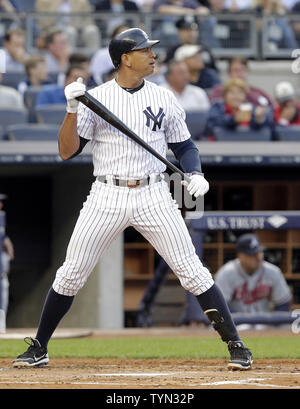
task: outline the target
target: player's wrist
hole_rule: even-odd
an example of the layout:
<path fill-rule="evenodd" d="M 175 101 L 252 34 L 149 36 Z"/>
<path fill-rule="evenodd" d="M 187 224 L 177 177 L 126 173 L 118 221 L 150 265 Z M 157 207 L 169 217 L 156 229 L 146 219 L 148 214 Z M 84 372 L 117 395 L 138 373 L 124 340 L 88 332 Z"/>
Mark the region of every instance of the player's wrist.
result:
<path fill-rule="evenodd" d="M 197 175 L 204 176 L 204 173 L 203 173 L 199 171 L 193 171 L 189 173 L 190 176 Z"/>
<path fill-rule="evenodd" d="M 68 104 L 67 103 L 66 110 L 68 113 L 76 114 L 78 109 L 76 105 L 76 107 L 73 107 Z"/>

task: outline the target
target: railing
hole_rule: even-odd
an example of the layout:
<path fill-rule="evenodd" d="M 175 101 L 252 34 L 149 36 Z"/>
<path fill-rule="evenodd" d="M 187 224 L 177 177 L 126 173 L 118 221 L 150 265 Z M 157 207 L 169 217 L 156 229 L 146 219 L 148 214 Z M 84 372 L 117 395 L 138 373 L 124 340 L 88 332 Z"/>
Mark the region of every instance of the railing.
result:
<path fill-rule="evenodd" d="M 235 55 L 241 55 L 255 59 L 280 58 L 291 58 L 293 49 L 300 48 L 300 15 L 272 16 L 258 18 L 253 14 L 230 13 L 213 15 L 206 17 L 198 17 L 199 25 L 199 42 L 210 48 L 214 56 L 225 58 Z M 81 27 L 85 24 L 83 19 L 92 19 L 98 28 L 102 46 L 106 46 L 109 42 L 113 24 L 125 22 L 131 26 L 138 26 L 145 29 L 150 36 L 161 40 L 159 47 L 161 51 L 165 51 L 167 47 L 177 44 L 179 40 L 175 22 L 180 17 L 155 13 L 122 13 L 118 14 L 109 12 L 103 13 L 83 14 L 73 14 L 69 15 L 54 13 L 17 13 L 13 15 L 6 13 L 0 13 L 0 41 L 8 27 L 22 27 L 26 32 L 26 46 L 28 53 L 37 53 L 35 42 L 39 34 L 39 22 L 45 19 L 53 18 L 56 22 L 55 26 L 63 28 L 65 24 L 64 19 L 69 18 L 79 18 L 82 22 Z M 76 50 L 82 50 L 83 46 L 78 43 Z M 96 50 L 84 49 L 91 54 Z"/>

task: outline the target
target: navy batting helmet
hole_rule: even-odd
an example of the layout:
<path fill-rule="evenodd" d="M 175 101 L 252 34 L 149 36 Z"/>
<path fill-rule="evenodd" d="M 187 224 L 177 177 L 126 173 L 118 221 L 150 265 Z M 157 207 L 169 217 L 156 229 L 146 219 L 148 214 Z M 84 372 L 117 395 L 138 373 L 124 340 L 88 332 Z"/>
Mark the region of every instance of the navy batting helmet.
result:
<path fill-rule="evenodd" d="M 120 64 L 122 55 L 132 51 L 150 47 L 160 42 L 157 40 L 150 40 L 147 34 L 142 30 L 138 28 L 132 28 L 122 32 L 112 39 L 109 44 L 109 53 L 115 68 L 118 68 Z"/>

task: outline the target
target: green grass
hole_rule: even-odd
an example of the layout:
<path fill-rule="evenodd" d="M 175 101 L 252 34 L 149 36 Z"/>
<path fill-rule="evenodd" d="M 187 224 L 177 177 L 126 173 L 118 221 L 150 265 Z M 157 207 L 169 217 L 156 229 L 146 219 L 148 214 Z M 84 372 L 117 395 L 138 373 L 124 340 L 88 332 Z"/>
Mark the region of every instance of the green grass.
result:
<path fill-rule="evenodd" d="M 49 342 L 49 353 L 52 358 L 67 357 L 112 358 L 224 358 L 228 357 L 226 345 L 217 338 L 153 338 L 123 338 L 120 337 L 116 338 L 88 338 L 66 339 L 54 339 Z M 300 358 L 300 337 L 250 337 L 245 340 L 246 346 L 251 349 L 255 358 Z M 26 345 L 23 340 L 0 340 L 0 358 L 13 358 L 25 351 Z"/>

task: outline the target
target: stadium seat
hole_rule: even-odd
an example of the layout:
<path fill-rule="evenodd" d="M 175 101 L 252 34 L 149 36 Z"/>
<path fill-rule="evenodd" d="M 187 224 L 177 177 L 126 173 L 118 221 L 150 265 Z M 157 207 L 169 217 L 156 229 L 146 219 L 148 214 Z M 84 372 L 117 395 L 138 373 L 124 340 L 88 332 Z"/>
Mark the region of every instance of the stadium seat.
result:
<path fill-rule="evenodd" d="M 35 104 L 37 97 L 37 96 L 41 89 L 41 87 L 37 86 L 30 86 L 25 90 L 24 95 L 24 103 L 25 105 L 28 110 L 29 118 L 29 122 L 37 122 L 35 110 Z"/>
<path fill-rule="evenodd" d="M 32 140 L 41 141 L 57 141 L 58 137 L 59 129 L 61 127 L 51 124 L 46 124 L 26 123 L 28 124 L 10 125 L 7 129 L 7 135 L 10 140 L 23 141 L 28 141 Z"/>
<path fill-rule="evenodd" d="M 38 123 L 51 124 L 60 124 L 62 123 L 66 113 L 66 108 L 65 104 L 49 104 L 45 105 L 42 105 L 35 108 L 35 112 L 37 120 Z"/>
<path fill-rule="evenodd" d="M 286 127 L 278 126 L 275 129 L 275 133 L 278 141 L 300 141 L 300 126 L 294 126 Z"/>
<path fill-rule="evenodd" d="M 265 127 L 259 130 L 254 130 L 247 128 L 238 128 L 235 130 L 229 130 L 218 127 L 213 128 L 213 133 L 216 141 L 239 141 L 244 142 L 259 141 L 263 142 L 264 141 L 272 141 L 272 133 L 270 128 Z"/>
<path fill-rule="evenodd" d="M 14 88 L 17 89 L 20 82 L 26 80 L 27 76 L 25 72 L 7 72 L 3 74 L 1 83 L 5 86 L 9 86 Z"/>
<path fill-rule="evenodd" d="M 0 108 L 0 123 L 4 130 L 4 135 L 6 132 L 6 130 L 9 125 L 22 124 L 27 123 L 28 121 L 28 114 L 26 109 L 16 109 L 4 108 Z"/>
<path fill-rule="evenodd" d="M 14 1 L 18 7 L 21 12 L 28 12 L 28 13 L 36 11 L 35 10 L 35 4 L 36 0 L 14 0 Z"/>
<path fill-rule="evenodd" d="M 33 110 L 35 106 L 35 102 L 38 94 L 41 90 L 41 87 L 37 86 L 29 86 L 24 92 L 24 101 L 25 105 L 28 110 Z"/>
<path fill-rule="evenodd" d="M 4 129 L 3 126 L 0 125 L 0 140 L 3 140 L 5 135 Z"/>
<path fill-rule="evenodd" d="M 206 125 L 207 118 L 208 114 L 208 112 L 186 112 L 186 120 L 187 126 L 191 134 L 192 139 L 200 139 L 202 135 L 203 136 Z"/>

